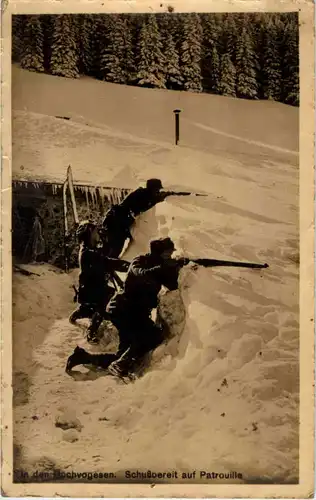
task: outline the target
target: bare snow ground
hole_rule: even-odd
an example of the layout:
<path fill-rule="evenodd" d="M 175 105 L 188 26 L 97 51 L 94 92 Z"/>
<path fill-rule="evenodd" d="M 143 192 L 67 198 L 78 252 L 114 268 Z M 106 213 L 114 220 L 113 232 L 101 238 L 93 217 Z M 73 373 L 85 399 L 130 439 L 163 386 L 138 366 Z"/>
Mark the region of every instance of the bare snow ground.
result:
<path fill-rule="evenodd" d="M 17 105 L 14 119 L 13 176 L 21 176 L 20 165 L 28 174 L 57 178 L 69 161 L 73 166 L 75 183 L 87 179 L 113 186 L 134 187 L 139 180 L 158 175 L 167 186 L 199 190 L 209 193 L 207 198 L 171 198 L 140 218 L 134 230 L 137 243 L 126 252 L 127 259 L 147 250 L 149 238 L 168 234 L 174 239 L 179 253 L 183 255 L 269 262 L 270 268 L 263 271 L 227 268 L 193 270 L 190 265 L 182 271 L 180 292 L 166 293 L 162 298 L 162 314 L 169 321 L 174 337 L 167 346 L 157 348 L 150 371 L 134 384 L 123 386 L 101 372 L 79 367 L 72 378 L 64 373 L 66 359 L 76 345 L 84 345 L 81 327 L 68 325 L 67 317 L 73 307 L 71 286 L 76 276 L 56 273 L 50 266 L 35 266 L 41 277 L 14 276 L 14 306 L 15 440 L 19 467 L 51 470 L 57 467 L 67 471 L 122 471 L 126 469 L 238 471 L 246 481 L 295 481 L 298 477 L 299 328 L 298 321 L 298 170 L 296 154 L 279 150 L 292 149 L 284 137 L 291 137 L 289 107 L 283 107 L 289 134 L 275 135 L 266 148 L 248 141 L 267 142 L 258 134 L 245 134 L 245 142 L 226 137 L 227 153 L 210 147 L 211 132 L 205 133 L 193 144 L 174 149 L 161 132 L 155 141 L 150 132 L 142 135 L 138 119 L 133 136 L 125 123 L 121 129 L 100 124 L 100 114 L 88 125 L 59 121 L 40 105 L 30 103 L 26 86 L 20 82 L 21 95 L 15 94 L 14 103 L 23 97 L 28 107 Z M 66 113 L 69 101 L 58 102 L 53 96 L 46 106 L 60 105 L 56 114 Z M 232 128 L 224 133 L 240 136 L 246 124 Z M 269 103 L 254 103 L 272 108 L 262 114 L 273 118 L 274 107 Z M 249 102 L 229 100 L 234 107 L 242 104 L 248 110 Z M 110 330 L 110 349 L 115 345 L 115 332 Z M 54 425 L 61 420 L 70 428 L 65 430 Z M 52 77 L 43 76 L 49 84 L 52 96 Z M 205 126 L 215 128 L 211 120 Z M 107 86 L 98 83 L 94 88 Z"/>

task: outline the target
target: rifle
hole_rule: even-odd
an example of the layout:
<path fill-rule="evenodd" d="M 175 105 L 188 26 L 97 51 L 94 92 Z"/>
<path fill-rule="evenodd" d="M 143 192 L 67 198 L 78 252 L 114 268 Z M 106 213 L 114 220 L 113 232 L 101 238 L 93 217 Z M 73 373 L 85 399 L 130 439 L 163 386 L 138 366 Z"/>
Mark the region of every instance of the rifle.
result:
<path fill-rule="evenodd" d="M 79 291 L 74 284 L 73 286 L 72 284 L 73 291 L 74 289 L 75 294 L 73 298 L 73 302 L 76 303 L 78 302 L 78 299 Z"/>
<path fill-rule="evenodd" d="M 21 273 L 22 275 L 29 276 L 36 275 L 34 276 L 39 276 L 41 275 L 34 272 L 29 271 L 20 267 L 21 266 L 15 265 L 14 266 L 14 271 Z"/>
<path fill-rule="evenodd" d="M 196 193 L 181 191 L 178 192 L 174 191 L 164 191 L 160 193 L 165 197 L 170 196 L 209 196 L 206 194 L 200 193 Z"/>
<path fill-rule="evenodd" d="M 252 268 L 256 269 L 268 268 L 269 266 L 267 263 L 263 264 L 255 263 L 227 261 L 225 260 L 220 260 L 204 258 L 192 259 L 188 259 L 188 260 L 198 265 L 205 267 L 225 266 L 234 267 L 239 267 Z"/>
<path fill-rule="evenodd" d="M 114 285 L 116 289 L 116 290 L 121 289 L 123 289 L 124 285 L 124 283 L 115 271 L 114 270 L 111 274 L 111 280 Z"/>

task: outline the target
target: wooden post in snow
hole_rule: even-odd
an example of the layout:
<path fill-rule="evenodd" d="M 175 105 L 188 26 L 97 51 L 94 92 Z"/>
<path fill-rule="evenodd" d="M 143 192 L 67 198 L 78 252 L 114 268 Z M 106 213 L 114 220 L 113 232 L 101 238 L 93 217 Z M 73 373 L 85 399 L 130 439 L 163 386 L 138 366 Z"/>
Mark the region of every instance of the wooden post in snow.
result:
<path fill-rule="evenodd" d="M 178 145 L 179 139 L 179 117 L 181 110 L 177 109 L 176 109 L 173 111 L 175 115 L 175 144 Z"/>

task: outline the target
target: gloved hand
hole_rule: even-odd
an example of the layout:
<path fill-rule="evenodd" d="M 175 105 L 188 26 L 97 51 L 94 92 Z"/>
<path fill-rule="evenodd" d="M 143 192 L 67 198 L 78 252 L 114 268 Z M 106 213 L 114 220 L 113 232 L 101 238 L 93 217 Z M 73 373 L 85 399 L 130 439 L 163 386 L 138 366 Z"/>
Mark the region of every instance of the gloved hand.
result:
<path fill-rule="evenodd" d="M 128 270 L 130 266 L 130 262 L 122 260 L 122 268 L 127 271 Z"/>
<path fill-rule="evenodd" d="M 186 265 L 190 262 L 190 259 L 186 258 L 182 257 L 184 258 L 173 259 L 171 258 L 165 261 L 164 262 L 164 267 L 171 270 L 172 269 L 178 269 L 178 270 Z"/>
<path fill-rule="evenodd" d="M 180 257 L 182 258 L 177 259 L 178 264 L 182 267 L 188 265 L 190 261 L 190 259 L 185 257 Z"/>

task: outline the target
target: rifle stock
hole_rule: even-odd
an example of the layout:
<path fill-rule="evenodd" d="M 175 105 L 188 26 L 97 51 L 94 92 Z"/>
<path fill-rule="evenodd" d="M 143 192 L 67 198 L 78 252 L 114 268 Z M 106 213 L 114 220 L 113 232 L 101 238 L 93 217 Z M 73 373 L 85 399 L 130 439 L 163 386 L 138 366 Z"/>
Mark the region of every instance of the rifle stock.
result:
<path fill-rule="evenodd" d="M 197 259 L 190 259 L 190 261 L 195 263 L 204 267 L 211 267 L 222 266 L 237 267 L 252 268 L 256 269 L 268 268 L 269 267 L 267 263 L 263 264 L 255 263 L 242 262 L 238 262 L 222 260 L 203 258 L 199 258 Z"/>

